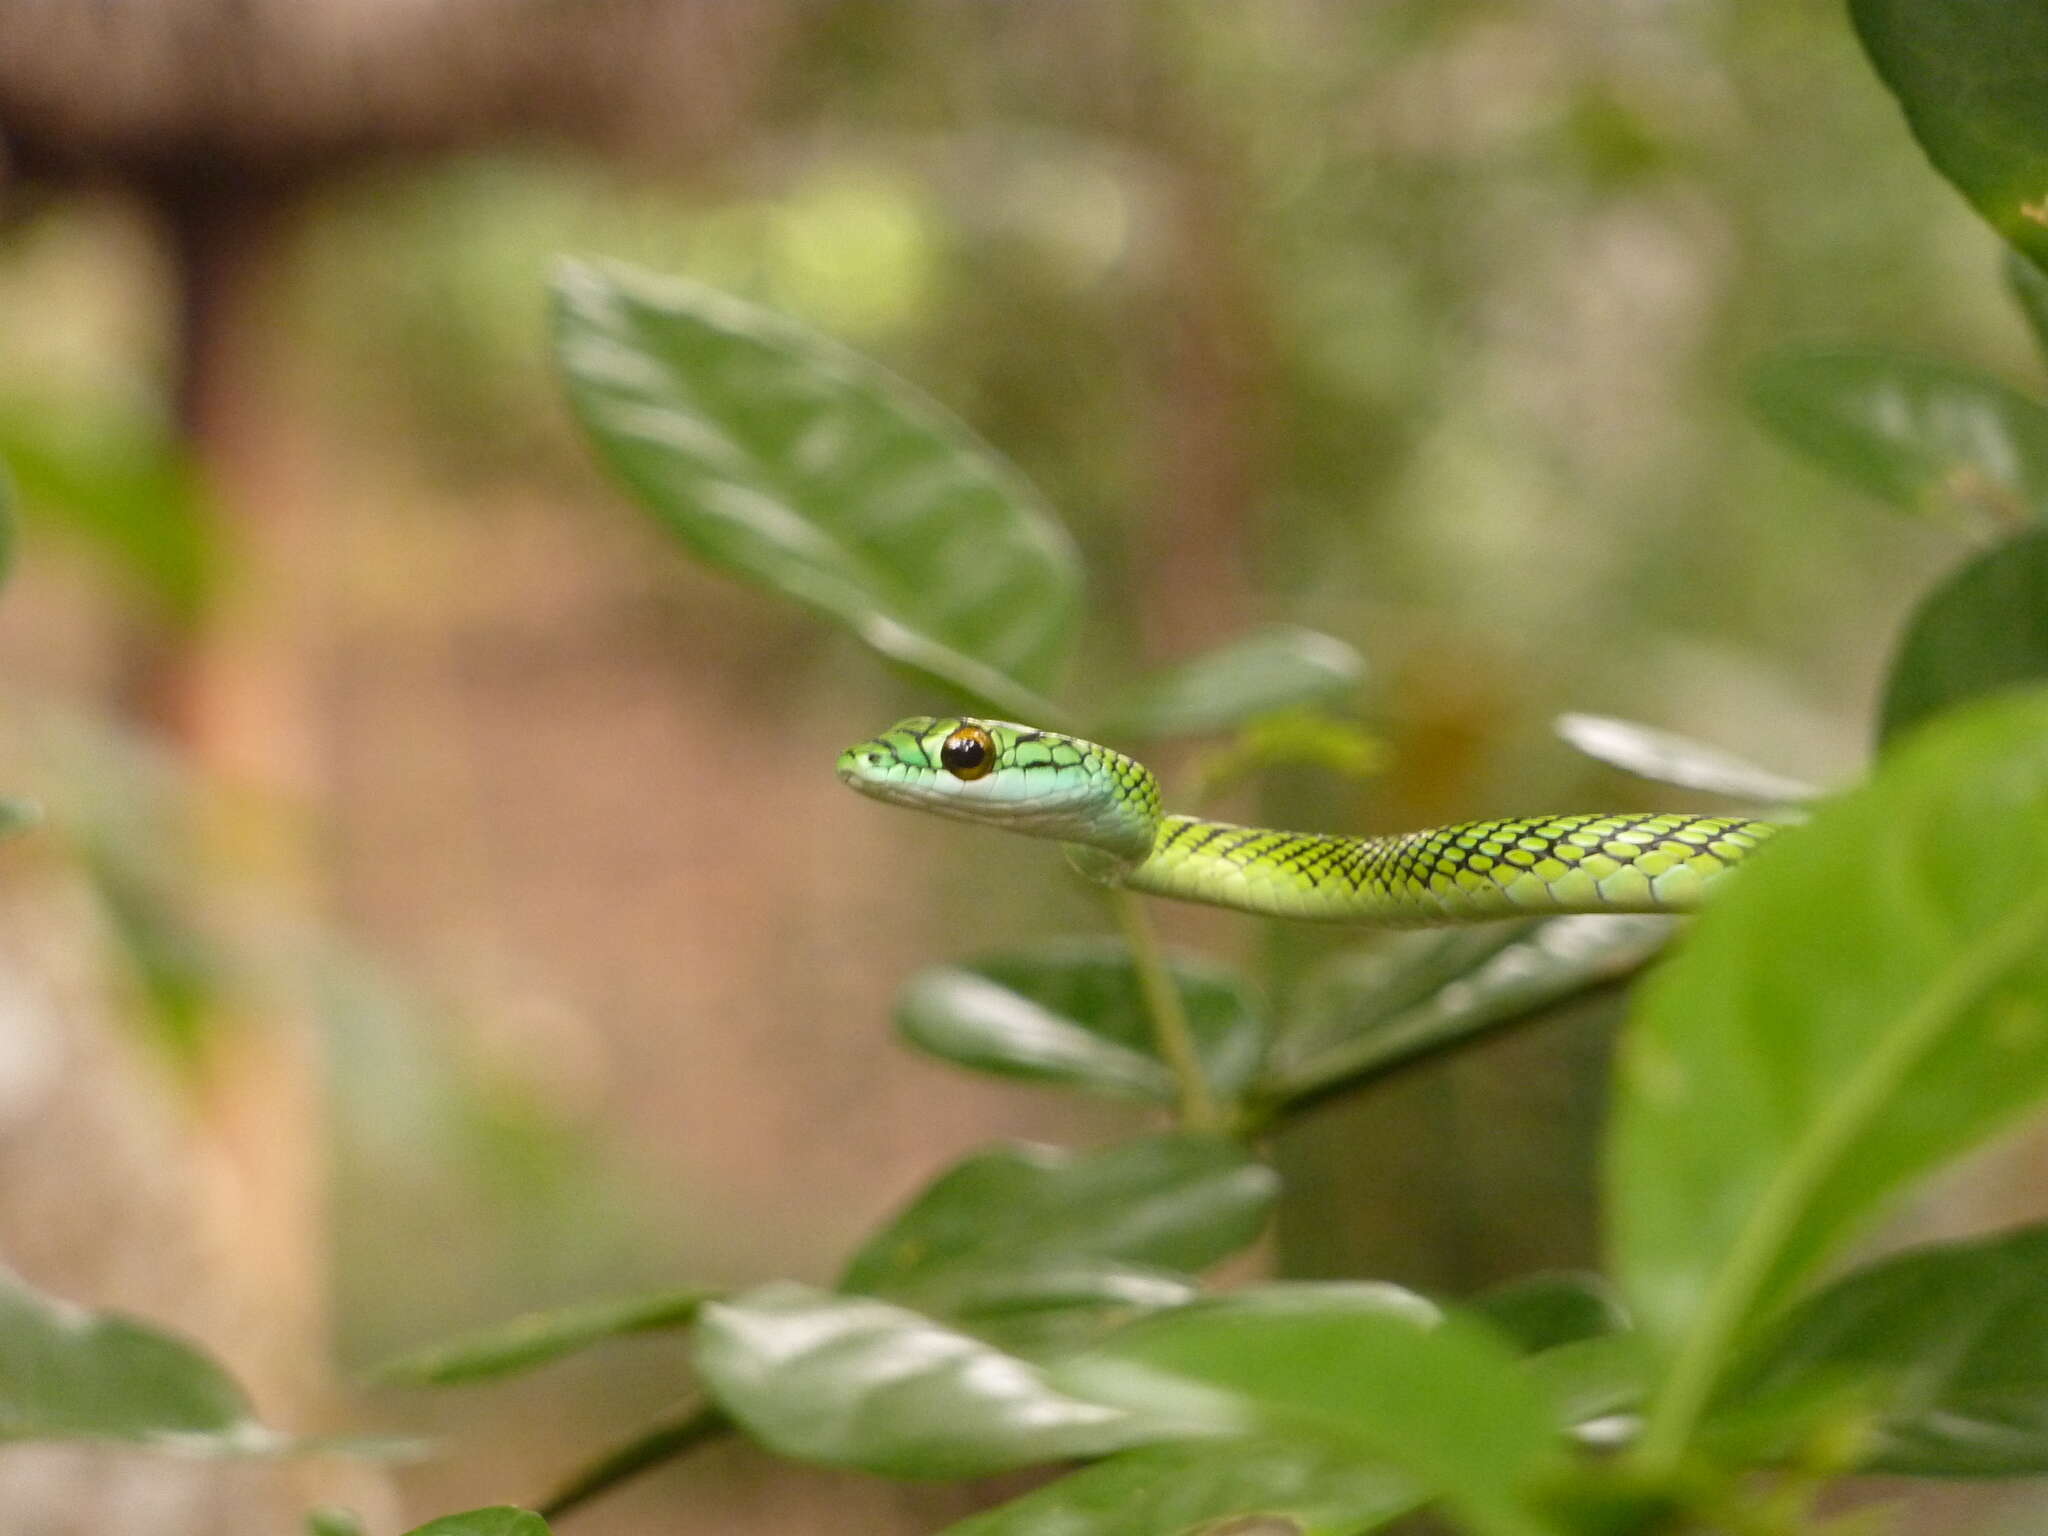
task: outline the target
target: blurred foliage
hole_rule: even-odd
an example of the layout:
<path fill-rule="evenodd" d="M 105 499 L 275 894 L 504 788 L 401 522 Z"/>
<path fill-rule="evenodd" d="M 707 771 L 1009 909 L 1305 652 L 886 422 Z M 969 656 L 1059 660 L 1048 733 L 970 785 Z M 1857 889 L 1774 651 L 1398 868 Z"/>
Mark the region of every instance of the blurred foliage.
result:
<path fill-rule="evenodd" d="M 2024 324 L 1989 282 L 1994 245 L 1930 176 L 1828 0 L 1615 6 L 1587 0 L 1397 0 L 1371 6 L 966 7 L 855 0 L 821 11 L 762 119 L 721 164 L 660 177 L 537 151 L 370 173 L 323 194 L 304 230 L 281 313 L 297 362 L 292 407 L 316 404 L 363 496 L 495 524 L 508 485 L 567 502 L 601 498 L 548 369 L 536 294 L 558 250 L 634 260 L 744 297 L 860 348 L 1002 446 L 1071 525 L 1093 579 L 1093 609 L 1018 654 L 1073 647 L 1078 710 L 1124 708 L 1158 733 L 1223 732 L 1198 765 L 1208 793 L 1254 791 L 1316 825 L 1385 824 L 1619 792 L 1546 737 L 1561 708 L 1611 708 L 1654 725 L 1601 735 L 1603 760 L 1696 786 L 1744 759 L 1686 746 L 1667 726 L 1829 783 L 1858 773 L 1868 735 L 1861 703 L 1886 686 L 1903 719 L 2036 674 L 2031 639 L 2017 668 L 1973 596 L 1958 621 L 1926 608 L 1886 685 L 1882 658 L 1932 566 L 2018 571 L 2024 543 L 1972 557 L 1946 529 L 1872 517 L 1862 495 L 2038 508 L 2039 272 L 2015 268 Z M 707 1231 L 647 1232 L 646 1204 L 550 1099 L 547 1083 L 436 1042 L 448 1015 L 348 948 L 294 936 L 326 958 L 339 1104 L 344 1327 L 357 1353 L 444 1322 L 656 1275 L 675 1248 L 715 1252 Z M 0 451 L 18 455 L 30 525 L 68 529 L 174 614 L 200 606 L 232 563 L 160 422 L 161 333 L 117 298 L 153 273 L 133 222 L 90 202 L 27 217 L 0 264 Z M 1281 949 L 1264 1007 L 1284 1026 L 1259 1068 L 1270 1101 L 1297 1107 L 1626 974 L 1661 935 L 1620 929 L 1610 950 L 1567 925 L 1337 954 Z M 1130 1450 L 962 1529 L 1016 1536 L 1076 1520 L 1107 1534 L 1283 1508 L 1314 1529 L 1362 1529 L 1403 1509 L 1444 1465 L 1410 1435 L 1399 1475 L 1260 1433 L 1230 1445 Z M 1913 28 L 1974 25 L 1997 7 L 1859 4 L 1855 18 L 1931 154 L 2010 232 L 2008 172 L 1917 90 L 1928 74 L 1999 84 L 1981 49 L 1929 45 Z M 205 929 L 156 864 L 92 836 L 81 843 L 167 1037 L 189 1053 L 195 995 L 223 981 Z M 1244 591 L 1212 594 L 1220 651 L 1136 659 L 1167 591 L 1179 468 L 1239 486 Z M 1072 1017 L 1013 987 L 1069 1031 L 947 1016 L 941 1055 L 1010 1072 L 1045 1064 L 1093 1082 L 1156 1083 L 1121 1016 L 1099 988 Z M 1025 1298 L 1054 1314 L 1183 1294 L 1187 1277 L 1090 1250 Z M 964 948 L 1019 939 L 1000 925 L 1052 887 L 1049 869 L 993 895 L 970 866 L 972 901 L 946 904 Z M 528 1325 L 550 1347 L 635 1328 L 640 1301 Z M 1832 479 L 1809 474 L 1745 414 L 1745 394 L 1769 397 Z M 1455 1068 L 1438 1118 L 1398 1133 L 1430 1165 L 1459 1135 Z M 1246 614 L 1312 627 L 1307 650 L 1239 640 L 1228 628 Z M 1199 1350 L 1173 1359 L 1270 1409 L 1273 1394 Z M 1770 356 L 1851 358 L 1857 378 L 1772 375 Z M 538 1531 L 537 1518 L 506 1509 L 455 1518 L 451 1531 Z M 1532 1182 L 1574 1151 L 1548 1143 L 1513 1154 Z M 821 673 L 754 679 L 775 710 Z M 2035 106 L 1995 100 L 2025 150 Z M 1489 1382 L 1486 1344 L 1445 1366 Z M 1372 1192 L 1316 1225 L 1371 1221 Z M 2030 581 L 1998 581 L 2000 605 L 2032 601 Z M 1429 1349 L 1394 1333 L 1344 1348 Z M 1215 710 L 1219 675 L 1253 702 Z M 872 611 L 907 622 L 903 593 Z"/>

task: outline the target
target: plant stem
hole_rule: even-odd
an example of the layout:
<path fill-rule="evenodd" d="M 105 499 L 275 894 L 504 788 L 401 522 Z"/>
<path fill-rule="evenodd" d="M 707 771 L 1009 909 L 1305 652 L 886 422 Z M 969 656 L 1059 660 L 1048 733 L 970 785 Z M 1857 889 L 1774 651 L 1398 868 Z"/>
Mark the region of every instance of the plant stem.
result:
<path fill-rule="evenodd" d="M 632 1440 L 581 1469 L 543 1503 L 537 1512 L 552 1522 L 642 1472 L 686 1454 L 704 1444 L 733 1431 L 733 1425 L 722 1411 L 698 1397 L 688 1398 Z"/>
<path fill-rule="evenodd" d="M 1105 892 L 1129 946 L 1152 1025 L 1156 1049 L 1174 1076 L 1178 1091 L 1178 1116 L 1184 1128 L 1212 1132 L 1223 1128 L 1223 1122 L 1200 1061 L 1180 995 L 1165 966 L 1155 934 L 1141 899 L 1128 889 L 1113 886 Z"/>

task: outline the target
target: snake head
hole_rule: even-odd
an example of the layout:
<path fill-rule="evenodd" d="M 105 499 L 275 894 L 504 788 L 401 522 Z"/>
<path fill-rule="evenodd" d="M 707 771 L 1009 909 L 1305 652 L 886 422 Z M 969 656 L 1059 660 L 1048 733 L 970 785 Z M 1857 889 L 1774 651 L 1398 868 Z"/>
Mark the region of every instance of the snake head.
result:
<path fill-rule="evenodd" d="M 840 755 L 836 770 L 844 783 L 872 798 L 1028 835 L 1095 848 L 1122 862 L 1136 863 L 1150 852 L 1159 821 L 1159 790 L 1153 774 L 1128 757 L 1084 740 L 1013 723 L 968 717 L 911 717 Z"/>

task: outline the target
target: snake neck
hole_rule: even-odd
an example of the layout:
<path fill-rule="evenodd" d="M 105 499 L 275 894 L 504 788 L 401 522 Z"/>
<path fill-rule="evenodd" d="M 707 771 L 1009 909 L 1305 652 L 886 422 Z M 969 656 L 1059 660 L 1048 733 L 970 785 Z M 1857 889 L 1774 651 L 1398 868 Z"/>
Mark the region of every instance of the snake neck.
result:
<path fill-rule="evenodd" d="M 1713 885 L 1775 830 L 1770 824 L 1725 817 L 1588 814 L 1472 822 L 1401 835 L 1366 838 L 1246 827 L 1186 816 L 1163 817 L 1148 855 L 1134 865 L 1094 852 L 1095 871 L 1077 858 L 1084 872 L 1146 893 L 1269 915 L 1329 922 L 1427 924 L 1552 913 L 1682 912 L 1695 909 Z"/>

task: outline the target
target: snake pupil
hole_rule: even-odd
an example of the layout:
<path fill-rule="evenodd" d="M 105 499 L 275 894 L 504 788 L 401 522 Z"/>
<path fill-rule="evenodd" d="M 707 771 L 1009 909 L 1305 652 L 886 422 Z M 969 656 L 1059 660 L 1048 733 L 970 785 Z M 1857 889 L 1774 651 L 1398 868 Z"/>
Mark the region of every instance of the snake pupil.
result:
<path fill-rule="evenodd" d="M 976 727 L 966 727 L 949 736 L 940 749 L 940 765 L 963 781 L 982 777 L 993 764 L 992 743 L 985 732 Z"/>

